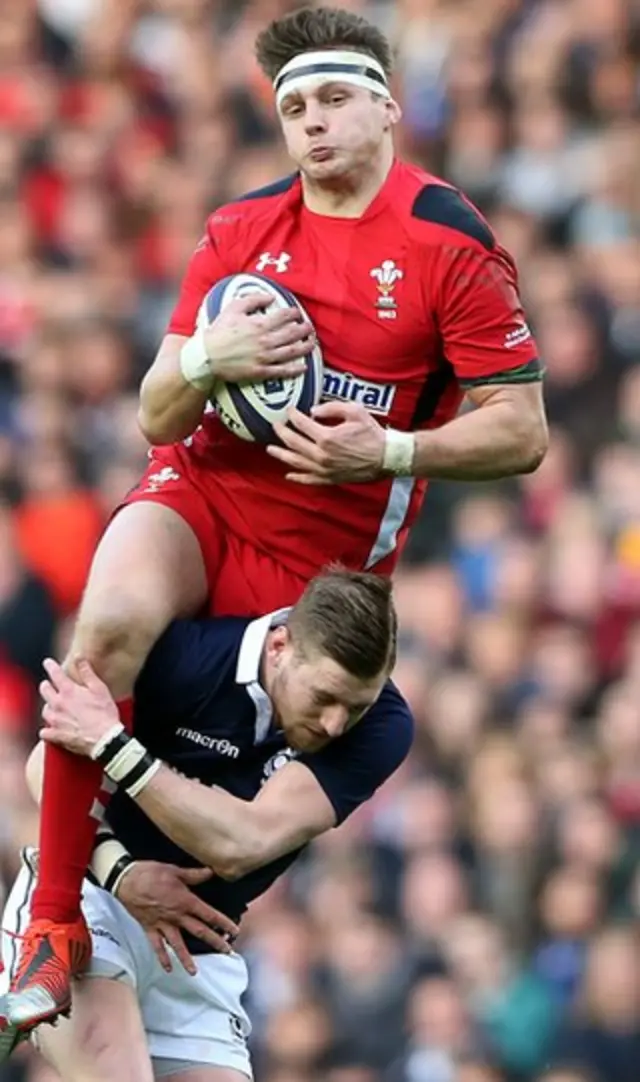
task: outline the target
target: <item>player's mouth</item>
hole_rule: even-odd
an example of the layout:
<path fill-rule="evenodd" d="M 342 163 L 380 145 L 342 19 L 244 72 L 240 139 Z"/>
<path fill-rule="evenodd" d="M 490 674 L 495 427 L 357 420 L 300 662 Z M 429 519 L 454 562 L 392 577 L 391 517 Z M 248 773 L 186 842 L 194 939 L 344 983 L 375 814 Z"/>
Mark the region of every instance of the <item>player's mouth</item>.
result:
<path fill-rule="evenodd" d="M 299 726 L 295 733 L 291 735 L 289 742 L 298 751 L 312 753 L 321 750 L 329 741 L 325 733 L 307 726 Z"/>
<path fill-rule="evenodd" d="M 335 154 L 334 148 L 323 146 L 315 146 L 309 152 L 309 158 L 315 162 L 324 162 L 330 160 Z"/>

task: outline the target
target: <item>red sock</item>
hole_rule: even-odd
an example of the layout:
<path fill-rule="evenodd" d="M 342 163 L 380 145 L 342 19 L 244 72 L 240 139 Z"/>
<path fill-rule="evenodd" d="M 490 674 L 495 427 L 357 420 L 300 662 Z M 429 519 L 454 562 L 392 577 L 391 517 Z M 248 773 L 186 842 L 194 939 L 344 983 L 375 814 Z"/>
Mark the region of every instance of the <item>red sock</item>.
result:
<path fill-rule="evenodd" d="M 57 746 L 46 745 L 40 824 L 38 881 L 33 897 L 31 909 L 32 919 L 46 918 L 59 923 L 71 923 L 79 916 L 82 881 L 90 862 L 98 821 L 91 813 L 94 802 L 98 800 L 103 774 L 102 766 L 88 759 L 74 755 Z M 127 699 L 118 704 L 121 720 L 129 733 L 132 729 L 133 711 L 133 699 Z"/>

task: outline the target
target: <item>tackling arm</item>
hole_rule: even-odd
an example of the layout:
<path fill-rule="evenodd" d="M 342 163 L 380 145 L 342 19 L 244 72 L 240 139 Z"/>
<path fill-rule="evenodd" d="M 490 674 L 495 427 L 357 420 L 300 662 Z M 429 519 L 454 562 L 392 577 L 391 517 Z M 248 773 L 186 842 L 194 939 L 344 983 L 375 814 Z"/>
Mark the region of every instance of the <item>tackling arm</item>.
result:
<path fill-rule="evenodd" d="M 252 801 L 241 800 L 220 789 L 208 787 L 177 774 L 164 764 L 134 799 L 149 818 L 175 843 L 226 879 L 236 879 L 303 845 L 336 825 L 336 815 L 332 805 L 316 778 L 304 764 L 290 761 L 271 777 Z"/>
<path fill-rule="evenodd" d="M 220 789 L 211 788 L 180 775 L 164 764 L 134 799 L 149 818 L 176 844 L 226 880 L 236 879 L 303 845 L 336 825 L 336 813 L 324 791 L 310 770 L 301 763 L 289 762 L 271 777 L 252 801 L 241 800 Z M 40 742 L 30 755 L 26 770 L 27 781 L 32 797 L 39 803 L 42 778 L 44 745 Z"/>

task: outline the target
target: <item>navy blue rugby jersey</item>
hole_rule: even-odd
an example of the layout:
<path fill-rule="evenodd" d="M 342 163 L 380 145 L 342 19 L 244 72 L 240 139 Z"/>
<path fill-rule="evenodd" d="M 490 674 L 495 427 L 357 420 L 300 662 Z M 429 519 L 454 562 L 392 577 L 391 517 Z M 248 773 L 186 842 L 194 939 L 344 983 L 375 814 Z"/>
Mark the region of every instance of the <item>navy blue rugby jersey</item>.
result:
<path fill-rule="evenodd" d="M 242 799 L 251 800 L 274 771 L 294 757 L 312 771 L 334 807 L 338 825 L 372 795 L 406 758 L 413 738 L 413 720 L 408 705 L 390 680 L 376 703 L 349 732 L 316 753 L 297 753 L 288 747 L 282 733 L 273 725 L 271 703 L 259 680 L 259 665 L 267 630 L 286 619 L 287 609 L 253 620 L 231 617 L 174 622 L 154 647 L 135 687 L 134 732 L 151 752 L 188 777 L 217 786 Z M 134 857 L 193 866 L 194 858 L 173 844 L 123 792 L 116 791 L 108 807 L 107 820 Z M 237 921 L 249 903 L 264 892 L 284 872 L 298 855 L 298 849 L 231 883 L 216 877 L 198 888 L 199 896 Z M 191 939 L 189 948 L 202 951 L 203 945 Z"/>

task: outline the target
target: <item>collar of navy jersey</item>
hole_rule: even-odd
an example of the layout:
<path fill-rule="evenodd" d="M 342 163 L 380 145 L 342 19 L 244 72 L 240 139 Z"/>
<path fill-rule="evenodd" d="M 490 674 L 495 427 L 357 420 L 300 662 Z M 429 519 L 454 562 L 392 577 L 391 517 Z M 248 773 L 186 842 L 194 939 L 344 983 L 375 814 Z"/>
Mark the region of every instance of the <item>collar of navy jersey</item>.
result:
<path fill-rule="evenodd" d="M 236 669 L 236 683 L 245 685 L 258 682 L 260 677 L 260 665 L 264 646 L 268 630 L 286 623 L 291 607 L 286 607 L 274 611 L 252 621 L 247 625 L 240 644 Z"/>
<path fill-rule="evenodd" d="M 273 717 L 273 706 L 270 698 L 260 682 L 260 668 L 266 637 L 270 630 L 285 623 L 291 609 L 287 607 L 272 612 L 250 622 L 246 628 L 242 638 L 239 650 L 235 677 L 236 683 L 245 687 L 255 706 L 256 716 L 254 744 L 260 743 L 267 737 Z"/>

